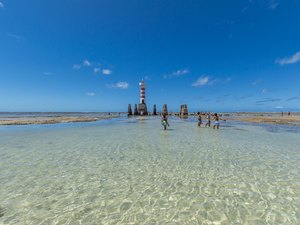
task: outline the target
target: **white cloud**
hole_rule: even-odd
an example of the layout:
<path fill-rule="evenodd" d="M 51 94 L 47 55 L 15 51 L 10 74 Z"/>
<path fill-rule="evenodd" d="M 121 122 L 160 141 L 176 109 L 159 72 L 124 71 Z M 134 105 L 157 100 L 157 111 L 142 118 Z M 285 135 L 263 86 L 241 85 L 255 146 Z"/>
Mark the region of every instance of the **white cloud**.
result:
<path fill-rule="evenodd" d="M 89 92 L 85 94 L 88 96 L 93 97 L 95 96 L 95 93 L 91 92 Z"/>
<path fill-rule="evenodd" d="M 212 79 L 208 76 L 200 76 L 202 77 L 198 78 L 198 80 L 192 84 L 192 86 L 197 87 L 199 87 L 207 85 L 211 85 L 217 80 L 210 80 Z"/>
<path fill-rule="evenodd" d="M 285 57 L 281 59 L 278 59 L 274 62 L 277 64 L 281 65 L 292 64 L 296 63 L 300 61 L 300 51 L 296 53 L 293 56 Z"/>
<path fill-rule="evenodd" d="M 283 109 L 285 107 L 281 106 L 277 106 L 273 108 L 279 109 Z"/>
<path fill-rule="evenodd" d="M 112 74 L 112 71 L 109 69 L 103 69 L 102 72 L 104 75 L 108 75 Z"/>
<path fill-rule="evenodd" d="M 190 72 L 189 69 L 181 69 L 183 70 L 178 70 L 170 74 L 168 74 L 164 75 L 164 77 L 165 79 L 175 77 L 180 77 L 185 75 L 189 73 Z"/>
<path fill-rule="evenodd" d="M 87 67 L 91 66 L 91 64 L 88 60 L 84 60 L 83 62 L 83 66 L 87 66 Z"/>
<path fill-rule="evenodd" d="M 0 4 L 0 8 L 4 8 L 4 5 L 1 1 Z"/>
<path fill-rule="evenodd" d="M 100 68 L 94 68 L 94 73 L 99 73 L 101 71 Z"/>
<path fill-rule="evenodd" d="M 73 67 L 74 70 L 79 70 L 81 67 L 81 65 L 79 64 L 74 64 Z"/>
<path fill-rule="evenodd" d="M 181 76 L 189 73 L 189 70 L 188 69 L 184 69 L 182 70 L 177 70 L 177 71 L 172 73 L 173 76 Z"/>
<path fill-rule="evenodd" d="M 109 88 L 124 89 L 128 89 L 129 87 L 129 83 L 122 81 L 119 82 L 115 84 L 108 84 L 107 87 Z"/>

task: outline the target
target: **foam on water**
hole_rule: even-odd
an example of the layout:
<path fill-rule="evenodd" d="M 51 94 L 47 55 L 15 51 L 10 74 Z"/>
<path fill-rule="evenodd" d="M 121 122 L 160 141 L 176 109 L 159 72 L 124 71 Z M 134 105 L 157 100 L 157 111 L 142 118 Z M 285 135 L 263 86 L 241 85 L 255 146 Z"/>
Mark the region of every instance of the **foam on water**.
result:
<path fill-rule="evenodd" d="M 0 128 L 0 224 L 183 224 L 300 224 L 300 134 L 296 132 L 270 132 L 263 127 L 231 124 L 218 130 L 197 127 L 196 123 L 178 120 L 170 120 L 170 130 L 163 131 L 158 118 L 133 118 L 72 125 L 29 126 L 21 128 Z"/>

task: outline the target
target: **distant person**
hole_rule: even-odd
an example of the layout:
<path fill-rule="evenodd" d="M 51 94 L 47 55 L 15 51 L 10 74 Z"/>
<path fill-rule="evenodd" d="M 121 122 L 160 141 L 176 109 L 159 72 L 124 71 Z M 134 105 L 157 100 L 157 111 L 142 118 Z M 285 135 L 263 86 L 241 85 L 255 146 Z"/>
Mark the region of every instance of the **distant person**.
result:
<path fill-rule="evenodd" d="M 214 114 L 214 119 L 215 123 L 213 127 L 214 130 L 216 128 L 219 129 L 219 117 L 217 113 Z"/>
<path fill-rule="evenodd" d="M 198 127 L 201 127 L 202 121 L 202 117 L 200 112 L 197 113 L 198 121 Z"/>
<path fill-rule="evenodd" d="M 290 114 L 292 113 L 288 112 L 288 116 L 292 115 Z"/>
<path fill-rule="evenodd" d="M 207 122 L 205 125 L 205 127 L 210 127 L 211 125 L 211 116 L 210 111 L 209 114 L 208 112 L 206 116 Z"/>
<path fill-rule="evenodd" d="M 281 116 L 283 116 L 283 112 L 281 112 Z"/>
<path fill-rule="evenodd" d="M 161 122 L 164 128 L 164 130 L 166 130 L 168 125 L 169 128 L 168 118 L 166 113 L 163 113 L 162 117 Z"/>

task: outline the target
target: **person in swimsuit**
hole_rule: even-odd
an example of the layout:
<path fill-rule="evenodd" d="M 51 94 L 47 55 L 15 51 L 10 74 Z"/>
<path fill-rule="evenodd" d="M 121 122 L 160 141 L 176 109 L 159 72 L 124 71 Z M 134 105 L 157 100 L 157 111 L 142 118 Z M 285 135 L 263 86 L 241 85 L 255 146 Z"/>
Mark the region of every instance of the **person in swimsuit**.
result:
<path fill-rule="evenodd" d="M 164 127 L 164 129 L 165 131 L 168 125 L 169 128 L 169 125 L 167 115 L 165 112 L 162 116 L 161 122 Z"/>
<path fill-rule="evenodd" d="M 201 127 L 202 121 L 201 113 L 199 112 L 197 113 L 198 119 L 198 127 Z"/>
<path fill-rule="evenodd" d="M 206 116 L 207 122 L 205 125 L 205 127 L 210 127 L 211 125 L 211 116 L 209 111 Z"/>
<path fill-rule="evenodd" d="M 219 117 L 217 113 L 214 114 L 214 119 L 215 123 L 213 127 L 214 130 L 216 128 L 219 129 Z"/>

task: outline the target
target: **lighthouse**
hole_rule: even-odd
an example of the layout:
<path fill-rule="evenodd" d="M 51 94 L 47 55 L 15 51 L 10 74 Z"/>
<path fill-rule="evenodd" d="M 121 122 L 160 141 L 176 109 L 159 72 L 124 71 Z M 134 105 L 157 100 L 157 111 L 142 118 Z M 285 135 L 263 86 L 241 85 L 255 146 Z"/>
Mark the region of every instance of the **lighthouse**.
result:
<path fill-rule="evenodd" d="M 141 80 L 139 84 L 140 90 L 140 103 L 138 109 L 139 115 L 148 115 L 147 106 L 145 100 L 146 97 L 145 94 L 146 93 L 145 90 L 146 87 L 145 82 L 144 80 Z"/>
<path fill-rule="evenodd" d="M 145 88 L 146 86 L 144 80 L 142 80 L 142 82 L 141 80 L 139 84 L 140 88 L 140 104 L 145 104 Z"/>

